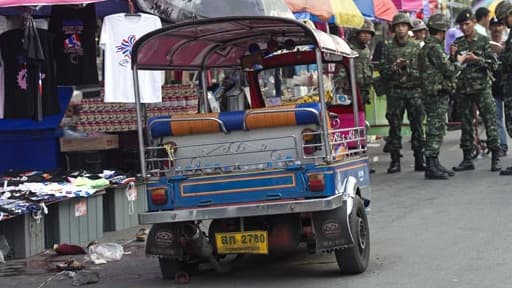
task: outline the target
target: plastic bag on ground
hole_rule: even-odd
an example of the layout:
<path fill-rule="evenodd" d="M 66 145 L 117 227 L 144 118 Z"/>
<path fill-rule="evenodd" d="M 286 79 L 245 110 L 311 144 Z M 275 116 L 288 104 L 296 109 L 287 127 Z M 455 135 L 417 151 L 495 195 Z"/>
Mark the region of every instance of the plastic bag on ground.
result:
<path fill-rule="evenodd" d="M 104 243 L 100 244 L 94 244 L 89 247 L 89 256 L 92 261 L 96 264 L 101 264 L 112 261 L 117 261 L 121 260 L 124 251 L 123 247 L 119 244 L 115 243 Z"/>

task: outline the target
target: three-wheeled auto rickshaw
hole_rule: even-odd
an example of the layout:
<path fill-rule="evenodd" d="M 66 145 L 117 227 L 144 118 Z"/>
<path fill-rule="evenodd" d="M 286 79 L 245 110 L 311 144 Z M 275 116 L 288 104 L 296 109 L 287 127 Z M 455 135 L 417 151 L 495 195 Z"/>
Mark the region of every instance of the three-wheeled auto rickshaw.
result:
<path fill-rule="evenodd" d="M 147 179 L 148 211 L 139 215 L 139 224 L 152 224 L 146 243 L 146 254 L 158 256 L 163 277 L 173 279 L 178 272 L 189 272 L 205 262 L 222 271 L 224 262 L 236 255 L 292 252 L 302 246 L 312 253 L 333 253 L 342 274 L 352 274 L 364 272 L 369 262 L 370 236 L 366 212 L 370 196 L 368 161 L 362 104 L 355 84 L 353 58 L 357 56 L 341 38 L 318 30 L 306 23 L 286 18 L 259 16 L 215 18 L 186 22 L 165 27 L 141 37 L 132 50 L 132 64 L 137 105 L 138 132 L 142 173 Z M 200 76 L 196 86 L 199 99 L 198 113 L 147 118 L 140 103 L 138 73 L 142 70 L 163 70 L 196 71 Z M 211 73 L 220 69 L 240 72 L 238 80 L 246 97 L 231 98 L 225 93 L 211 92 Z M 216 105 L 215 100 L 224 101 L 228 105 Z"/>

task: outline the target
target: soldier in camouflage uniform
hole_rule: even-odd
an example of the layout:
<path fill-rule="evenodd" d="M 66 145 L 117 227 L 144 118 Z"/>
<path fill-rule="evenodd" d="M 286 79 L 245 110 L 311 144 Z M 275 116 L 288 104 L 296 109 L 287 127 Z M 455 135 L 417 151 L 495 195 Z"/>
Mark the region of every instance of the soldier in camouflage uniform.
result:
<path fill-rule="evenodd" d="M 395 33 L 394 38 L 384 47 L 381 65 L 381 74 L 384 80 L 390 84 L 390 90 L 387 96 L 387 106 L 386 117 L 390 126 L 389 131 L 389 136 L 387 140 L 390 149 L 391 157 L 391 163 L 387 173 L 393 173 L 400 172 L 401 127 L 403 122 L 404 110 L 407 110 L 410 126 L 412 133 L 412 147 L 414 151 L 415 163 L 415 171 L 425 171 L 423 155 L 424 141 L 424 134 L 422 124 L 424 117 L 424 113 L 421 95 L 421 81 L 417 66 L 418 54 L 420 49 L 419 44 L 408 36 L 408 31 L 413 28 L 411 22 L 407 14 L 399 13 L 393 17 L 391 28 Z"/>
<path fill-rule="evenodd" d="M 355 37 L 352 37 L 349 42 L 352 49 L 356 51 L 359 55 L 355 60 L 356 81 L 359 87 L 363 102 L 367 104 L 370 103 L 369 92 L 371 87 L 373 83 L 373 67 L 370 60 L 370 51 L 368 45 L 375 34 L 374 26 L 372 22 L 366 19 L 362 28 L 356 31 Z"/>
<path fill-rule="evenodd" d="M 428 179 L 448 179 L 448 176 L 453 176 L 454 172 L 448 170 L 439 163 L 438 155 L 446 129 L 446 118 L 448 110 L 448 105 L 449 97 L 454 87 L 454 78 L 459 69 L 449 61 L 443 46 L 445 34 L 449 27 L 449 20 L 442 14 L 434 14 L 429 19 L 427 25 L 430 34 L 425 40 L 425 44 L 420 51 L 418 61 L 419 70 L 423 85 L 422 90 L 425 110 L 427 118 L 426 139 L 425 150 L 426 164 L 425 177 Z"/>
<path fill-rule="evenodd" d="M 512 137 L 512 66 L 512 33 L 509 33 L 508 39 L 506 41 L 505 47 L 500 56 L 503 74 L 502 75 L 502 80 L 504 92 L 504 109 L 505 121 L 508 134 Z M 512 4 L 507 1 L 502 1 L 497 5 L 495 10 L 497 18 L 504 23 L 508 28 L 512 28 Z M 512 166 L 500 172 L 501 175 L 512 175 Z"/>
<path fill-rule="evenodd" d="M 459 13 L 456 20 L 463 34 L 455 40 L 453 44 L 456 48 L 451 52 L 450 58 L 452 62 L 458 61 L 464 64 L 460 74 L 457 77 L 457 82 L 456 93 L 459 100 L 462 122 L 462 129 L 460 142 L 460 146 L 463 151 L 463 161 L 457 166 L 453 168 L 456 171 L 472 170 L 475 169 L 471 156 L 471 152 L 474 144 L 474 133 L 473 122 L 474 118 L 473 105 L 477 106 L 486 129 L 487 137 L 486 145 L 492 152 L 491 171 L 497 171 L 501 170 L 499 159 L 499 147 L 496 123 L 496 109 L 491 90 L 492 84 L 492 72 L 498 68 L 498 62 L 490 47 L 489 38 L 478 33 L 474 27 L 476 21 L 471 9 L 465 9 Z"/>
<path fill-rule="evenodd" d="M 413 26 L 412 31 L 414 36 L 414 40 L 415 40 L 419 43 L 420 47 L 420 48 L 424 46 L 425 42 L 425 40 L 428 34 L 428 30 L 424 22 L 420 19 L 416 19 L 412 22 Z"/>

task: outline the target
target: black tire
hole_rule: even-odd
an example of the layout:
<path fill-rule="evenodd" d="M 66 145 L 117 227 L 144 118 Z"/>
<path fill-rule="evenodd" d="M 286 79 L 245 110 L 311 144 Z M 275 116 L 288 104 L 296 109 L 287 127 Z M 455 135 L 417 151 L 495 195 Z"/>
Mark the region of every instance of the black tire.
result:
<path fill-rule="evenodd" d="M 367 269 L 369 261 L 370 249 L 370 235 L 367 217 L 363 203 L 360 197 L 356 196 L 354 200 L 354 204 L 351 215 L 349 217 L 349 222 L 354 242 L 353 246 L 343 249 L 339 249 L 335 251 L 336 260 L 341 274 L 347 275 L 363 273 Z"/>
<path fill-rule="evenodd" d="M 176 259 L 163 257 L 159 257 L 159 263 L 161 272 L 163 279 L 168 280 L 175 280 L 176 273 L 180 272 L 184 272 L 188 274 L 194 274 L 198 272 L 198 263 L 188 263 L 180 261 Z"/>
<path fill-rule="evenodd" d="M 159 257 L 159 263 L 161 272 L 163 279 L 168 280 L 174 280 L 175 278 L 175 274 L 180 271 L 178 260 L 169 258 L 161 257 Z"/>

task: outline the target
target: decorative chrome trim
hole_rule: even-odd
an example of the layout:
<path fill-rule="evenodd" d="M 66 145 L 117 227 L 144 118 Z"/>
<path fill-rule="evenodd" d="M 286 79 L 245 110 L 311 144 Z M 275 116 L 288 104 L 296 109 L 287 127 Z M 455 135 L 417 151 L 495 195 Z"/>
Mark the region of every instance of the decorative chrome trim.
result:
<path fill-rule="evenodd" d="M 345 204 L 347 199 L 341 193 L 330 197 L 319 199 L 314 199 L 282 201 L 262 202 L 250 203 L 234 205 L 224 205 L 216 207 L 212 207 L 192 209 L 183 209 L 155 212 L 145 212 L 139 214 L 139 223 L 145 225 L 150 224 L 202 220 L 245 217 L 308 212 L 325 211 L 335 209 Z"/>

